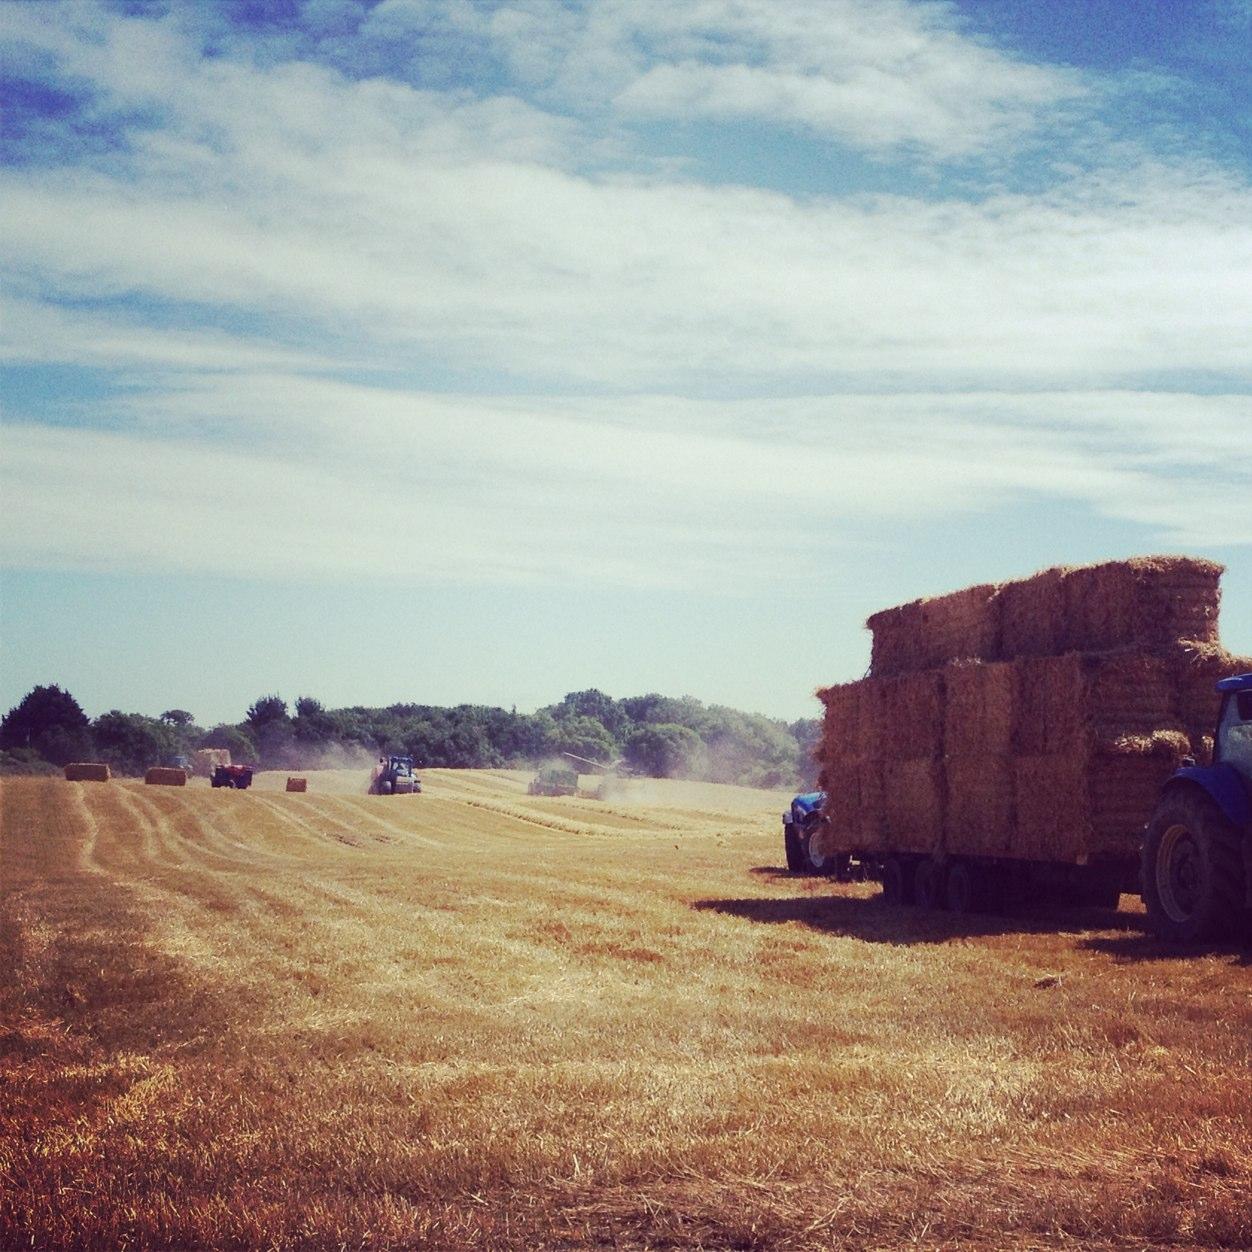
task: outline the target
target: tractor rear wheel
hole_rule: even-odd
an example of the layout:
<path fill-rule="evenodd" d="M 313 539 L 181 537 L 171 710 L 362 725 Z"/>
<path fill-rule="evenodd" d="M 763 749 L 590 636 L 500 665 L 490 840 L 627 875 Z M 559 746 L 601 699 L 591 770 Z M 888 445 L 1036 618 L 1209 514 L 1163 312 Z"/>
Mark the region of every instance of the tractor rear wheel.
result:
<path fill-rule="evenodd" d="M 1175 942 L 1201 942 L 1231 935 L 1241 919 L 1245 898 L 1245 878 L 1240 834 L 1206 794 L 1193 787 L 1166 792 L 1148 826 L 1142 856 L 1142 885 L 1149 923 L 1160 938 Z"/>

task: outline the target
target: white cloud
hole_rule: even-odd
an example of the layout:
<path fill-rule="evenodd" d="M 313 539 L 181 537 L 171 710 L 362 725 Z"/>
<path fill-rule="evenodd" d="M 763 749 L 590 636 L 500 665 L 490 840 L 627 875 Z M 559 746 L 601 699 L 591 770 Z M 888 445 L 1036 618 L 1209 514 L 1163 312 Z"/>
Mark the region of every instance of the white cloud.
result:
<path fill-rule="evenodd" d="M 741 591 L 777 583 L 884 528 L 939 525 L 952 517 L 1045 500 L 1140 526 L 1156 547 L 1252 543 L 1251 401 L 1242 396 L 1146 395 L 1138 393 L 846 396 L 787 401 L 682 402 L 666 397 L 565 401 L 436 396 L 272 374 L 231 377 L 215 374 L 184 380 L 176 390 L 134 397 L 107 410 L 118 429 L 107 432 L 10 425 L 4 432 L 5 529 L 0 554 L 5 563 L 139 569 L 170 568 L 286 578 L 324 577 L 463 582 L 560 581 L 575 567 L 581 578 L 625 586 L 718 588 L 731 567 Z"/>

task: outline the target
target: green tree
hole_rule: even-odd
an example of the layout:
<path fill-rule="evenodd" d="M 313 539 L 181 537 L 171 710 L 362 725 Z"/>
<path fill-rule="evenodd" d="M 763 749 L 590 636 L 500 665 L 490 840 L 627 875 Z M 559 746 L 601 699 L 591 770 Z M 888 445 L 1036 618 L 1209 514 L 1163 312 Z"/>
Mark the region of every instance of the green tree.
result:
<path fill-rule="evenodd" d="M 178 745 L 177 737 L 172 727 L 163 721 L 138 714 L 128 714 L 115 709 L 103 714 L 92 723 L 92 731 L 98 756 L 120 773 L 136 775 L 175 752 Z"/>
<path fill-rule="evenodd" d="M 66 691 L 54 684 L 47 686 L 37 686 L 0 720 L 0 749 L 28 749 L 54 764 L 63 765 L 75 759 L 91 758 L 93 749 L 89 721 L 78 702 Z"/>
<path fill-rule="evenodd" d="M 626 737 L 625 756 L 629 765 L 637 771 L 656 777 L 688 777 L 699 773 L 704 746 L 698 735 L 687 726 L 661 723 L 638 726 Z"/>
<path fill-rule="evenodd" d="M 601 722 L 593 718 L 577 714 L 556 720 L 553 748 L 556 752 L 567 752 L 593 760 L 607 762 L 615 760 L 619 753 L 617 743 Z"/>
<path fill-rule="evenodd" d="M 168 724 L 181 728 L 190 727 L 194 722 L 194 715 L 188 711 L 181 709 L 169 709 L 162 713 L 159 720 Z"/>

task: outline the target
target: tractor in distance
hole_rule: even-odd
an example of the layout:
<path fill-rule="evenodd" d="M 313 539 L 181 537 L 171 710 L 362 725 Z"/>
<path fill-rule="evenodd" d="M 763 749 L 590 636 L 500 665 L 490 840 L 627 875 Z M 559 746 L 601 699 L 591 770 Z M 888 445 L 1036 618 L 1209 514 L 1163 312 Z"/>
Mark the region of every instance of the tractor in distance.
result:
<path fill-rule="evenodd" d="M 1156 811 L 1147 825 L 1142 853 L 1142 891 L 1151 927 L 1162 938 L 1176 942 L 1198 942 L 1236 934 L 1248 921 L 1252 907 L 1252 672 L 1220 680 L 1216 685 L 1221 697 L 1212 766 L 1202 767 L 1189 760 L 1165 783 Z"/>
<path fill-rule="evenodd" d="M 412 756 L 390 755 L 381 758 L 372 775 L 369 789 L 371 794 L 385 795 L 400 794 L 415 794 L 421 792 L 421 784 L 415 773 L 414 762 Z"/>
<path fill-rule="evenodd" d="M 216 764 L 210 776 L 210 783 L 213 788 L 223 787 L 235 789 L 246 789 L 251 786 L 253 779 L 253 770 L 250 766 L 231 764 Z"/>
<path fill-rule="evenodd" d="M 540 796 L 569 796 L 576 795 L 578 791 L 578 775 L 575 770 L 552 766 L 541 769 L 531 781 L 528 787 L 528 794 Z"/>

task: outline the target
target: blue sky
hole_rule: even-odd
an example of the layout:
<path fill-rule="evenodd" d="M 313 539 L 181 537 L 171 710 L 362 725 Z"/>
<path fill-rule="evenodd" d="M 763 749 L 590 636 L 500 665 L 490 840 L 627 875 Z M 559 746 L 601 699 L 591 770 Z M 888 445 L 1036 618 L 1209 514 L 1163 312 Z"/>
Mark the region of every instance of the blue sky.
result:
<path fill-rule="evenodd" d="M 1226 562 L 1224 638 L 1252 652 L 1252 102 L 1247 71 L 1252 5 L 1237 0 L 1168 4 L 834 0 L 418 0 L 203 3 L 33 3 L 0 6 L 4 116 L 0 195 L 0 359 L 3 363 L 1 706 L 41 681 L 66 684 L 89 710 L 189 708 L 204 722 L 237 718 L 259 693 L 315 694 L 330 704 L 482 701 L 530 709 L 592 684 L 619 696 L 656 689 L 792 718 L 814 714 L 813 687 L 864 671 L 867 613 L 891 603 L 1057 564 L 1166 550 Z"/>

